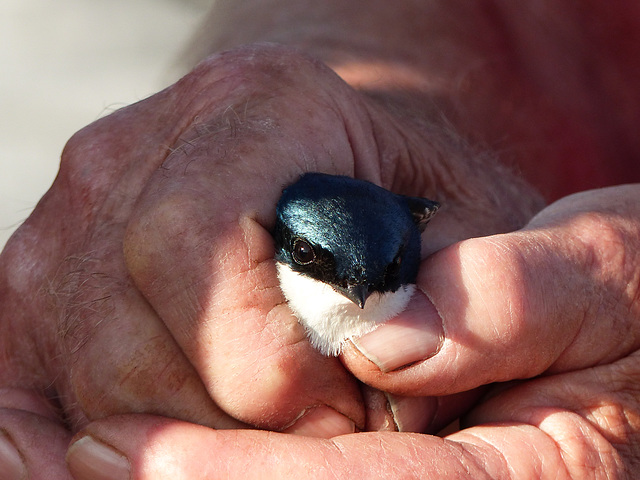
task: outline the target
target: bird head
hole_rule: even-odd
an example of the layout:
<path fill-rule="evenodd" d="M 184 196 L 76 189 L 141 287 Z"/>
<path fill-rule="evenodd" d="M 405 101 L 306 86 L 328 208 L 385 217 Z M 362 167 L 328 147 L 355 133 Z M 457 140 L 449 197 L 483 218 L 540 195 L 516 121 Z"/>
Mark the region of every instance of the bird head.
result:
<path fill-rule="evenodd" d="M 276 247 L 276 260 L 295 272 L 326 284 L 363 309 L 370 294 L 394 292 L 402 286 L 415 283 L 420 260 L 420 234 L 440 205 L 428 199 L 398 195 L 371 183 L 346 177 L 314 173 L 302 175 L 299 181 L 284 190 L 276 209 L 277 217 L 274 232 Z"/>

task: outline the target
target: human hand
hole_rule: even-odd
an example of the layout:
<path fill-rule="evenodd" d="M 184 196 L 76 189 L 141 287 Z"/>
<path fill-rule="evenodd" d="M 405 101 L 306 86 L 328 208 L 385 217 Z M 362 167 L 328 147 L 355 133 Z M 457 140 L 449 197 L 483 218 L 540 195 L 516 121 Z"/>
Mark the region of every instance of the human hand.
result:
<path fill-rule="evenodd" d="M 72 435 L 96 420 L 118 414 L 144 412 L 216 428 L 253 427 L 325 436 L 391 425 L 379 393 L 361 388 L 336 359 L 325 358 L 310 348 L 302 330 L 285 305 L 277 283 L 270 230 L 280 190 L 305 171 L 355 175 L 403 193 L 433 197 L 447 205 L 425 247 L 425 254 L 463 238 L 513 229 L 531 215 L 537 200 L 511 188 L 510 182 L 495 184 L 495 164 L 478 171 L 464 145 L 438 128 L 393 114 L 351 89 L 323 65 L 280 47 L 247 47 L 211 58 L 179 83 L 153 97 L 107 117 L 79 132 L 67 145 L 57 182 L 2 252 L 0 278 L 2 350 L 0 377 L 5 466 L 20 458 L 31 478 L 58 479 L 68 476 L 62 455 Z M 411 429 L 427 428 L 420 417 L 404 423 Z M 493 202 L 505 205 L 504 211 L 497 211 Z M 130 419 L 129 427 L 145 425 Z M 21 453 L 11 456 L 12 446 Z"/>
<path fill-rule="evenodd" d="M 253 431 L 215 431 L 169 419 L 145 416 L 114 417 L 91 424 L 70 457 L 85 449 L 110 452 L 106 443 L 128 459 L 117 457 L 135 473 L 135 478 L 170 478 L 166 464 L 190 478 L 300 478 L 301 474 L 321 479 L 348 476 L 439 478 L 621 478 L 633 477 L 639 456 L 640 404 L 640 370 L 637 351 L 640 340 L 640 272 L 638 259 L 640 231 L 640 186 L 632 185 L 587 192 L 568 197 L 546 208 L 521 231 L 463 241 L 425 259 L 418 284 L 435 306 L 420 311 L 407 313 L 357 342 L 383 369 L 372 363 L 353 346 L 342 355 L 347 366 L 365 381 L 394 394 L 447 395 L 500 381 L 463 420 L 464 428 L 443 438 L 426 435 L 386 432 L 347 434 L 328 440 Z M 443 340 L 437 354 L 425 359 L 412 346 L 426 331 L 420 325 L 435 320 L 442 323 Z M 434 401 L 447 411 L 446 396 Z M 400 319 L 410 326 L 405 335 L 399 327 Z M 423 412 L 439 414 L 437 407 Z"/>

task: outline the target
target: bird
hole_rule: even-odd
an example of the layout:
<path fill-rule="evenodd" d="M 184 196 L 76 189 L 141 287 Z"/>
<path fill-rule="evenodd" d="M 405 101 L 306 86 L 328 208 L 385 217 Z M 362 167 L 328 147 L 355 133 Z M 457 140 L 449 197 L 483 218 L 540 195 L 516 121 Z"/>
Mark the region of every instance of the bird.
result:
<path fill-rule="evenodd" d="M 340 354 L 346 341 L 366 334 L 405 309 L 414 291 L 420 260 L 421 240 L 420 235 L 440 206 L 438 202 L 425 198 L 396 194 L 373 183 L 345 176 L 312 172 L 303 174 L 297 181 L 284 189 L 276 207 L 276 221 L 272 232 L 275 245 L 275 260 L 280 287 L 293 313 L 304 327 L 312 346 L 326 356 L 336 356 Z"/>

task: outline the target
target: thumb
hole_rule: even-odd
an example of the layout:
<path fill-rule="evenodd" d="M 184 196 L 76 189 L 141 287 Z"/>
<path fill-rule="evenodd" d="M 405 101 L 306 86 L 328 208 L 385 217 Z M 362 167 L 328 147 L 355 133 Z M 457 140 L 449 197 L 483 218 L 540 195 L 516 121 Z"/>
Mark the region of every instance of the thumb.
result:
<path fill-rule="evenodd" d="M 155 480 L 240 478 L 251 479 L 350 478 L 557 478 L 560 472 L 571 478 L 583 478 L 587 473 L 597 477 L 614 476 L 623 468 L 616 461 L 615 450 L 586 422 L 577 423 L 573 415 L 565 415 L 557 430 L 549 434 L 535 425 L 512 422 L 470 428 L 443 438 L 427 435 L 386 432 L 348 434 L 328 439 L 322 439 L 255 430 L 215 430 L 173 419 L 138 414 L 108 417 L 92 423 L 75 439 L 68 452 L 69 467 L 76 480 L 117 479 Z M 568 431 L 575 435 L 589 433 L 567 459 L 563 455 L 574 436 L 566 437 Z M 593 455 L 600 460 L 586 466 L 579 461 Z"/>
<path fill-rule="evenodd" d="M 359 378 L 370 385 L 396 394 L 427 395 L 446 395 L 471 389 L 488 383 L 532 377 L 545 372 L 569 371 L 616 360 L 638 347 L 640 332 L 634 312 L 638 310 L 637 274 L 631 266 L 638 264 L 637 238 L 640 234 L 638 202 L 629 202 L 628 197 L 638 194 L 637 187 L 618 187 L 574 196 L 549 207 L 534 219 L 527 229 L 512 233 L 466 240 L 440 251 L 422 263 L 418 281 L 418 291 L 409 309 L 385 325 L 358 340 L 343 353 L 343 362 Z"/>

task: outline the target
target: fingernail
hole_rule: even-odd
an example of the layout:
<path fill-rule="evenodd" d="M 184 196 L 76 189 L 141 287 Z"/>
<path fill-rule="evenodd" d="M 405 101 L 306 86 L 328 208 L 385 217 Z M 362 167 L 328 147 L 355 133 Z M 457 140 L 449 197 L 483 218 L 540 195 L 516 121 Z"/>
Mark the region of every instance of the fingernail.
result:
<path fill-rule="evenodd" d="M 350 419 L 327 406 L 318 406 L 307 412 L 291 426 L 284 430 L 284 433 L 288 433 L 319 438 L 330 438 L 336 436 L 355 432 L 355 423 Z"/>
<path fill-rule="evenodd" d="M 430 425 L 437 411 L 437 399 L 434 397 L 409 397 L 393 395 L 389 393 L 385 393 L 387 400 L 388 408 L 392 415 L 397 431 L 402 432 L 407 432 L 424 433 Z"/>
<path fill-rule="evenodd" d="M 366 335 L 352 340 L 357 349 L 384 372 L 389 372 L 397 369 L 428 358 L 436 354 L 442 343 L 444 335 L 442 321 L 434 306 L 422 292 L 417 291 L 413 296 L 407 308 L 400 314 Z"/>
<path fill-rule="evenodd" d="M 0 470 L 3 479 L 12 480 L 23 480 L 27 478 L 27 472 L 26 467 L 20 454 L 17 449 L 11 441 L 6 435 L 0 432 Z"/>
<path fill-rule="evenodd" d="M 128 480 L 130 477 L 130 466 L 127 458 L 119 452 L 103 443 L 96 440 L 90 436 L 84 436 L 73 444 L 69 449 L 67 455 L 67 462 L 70 470 L 74 478 L 86 480 Z"/>

